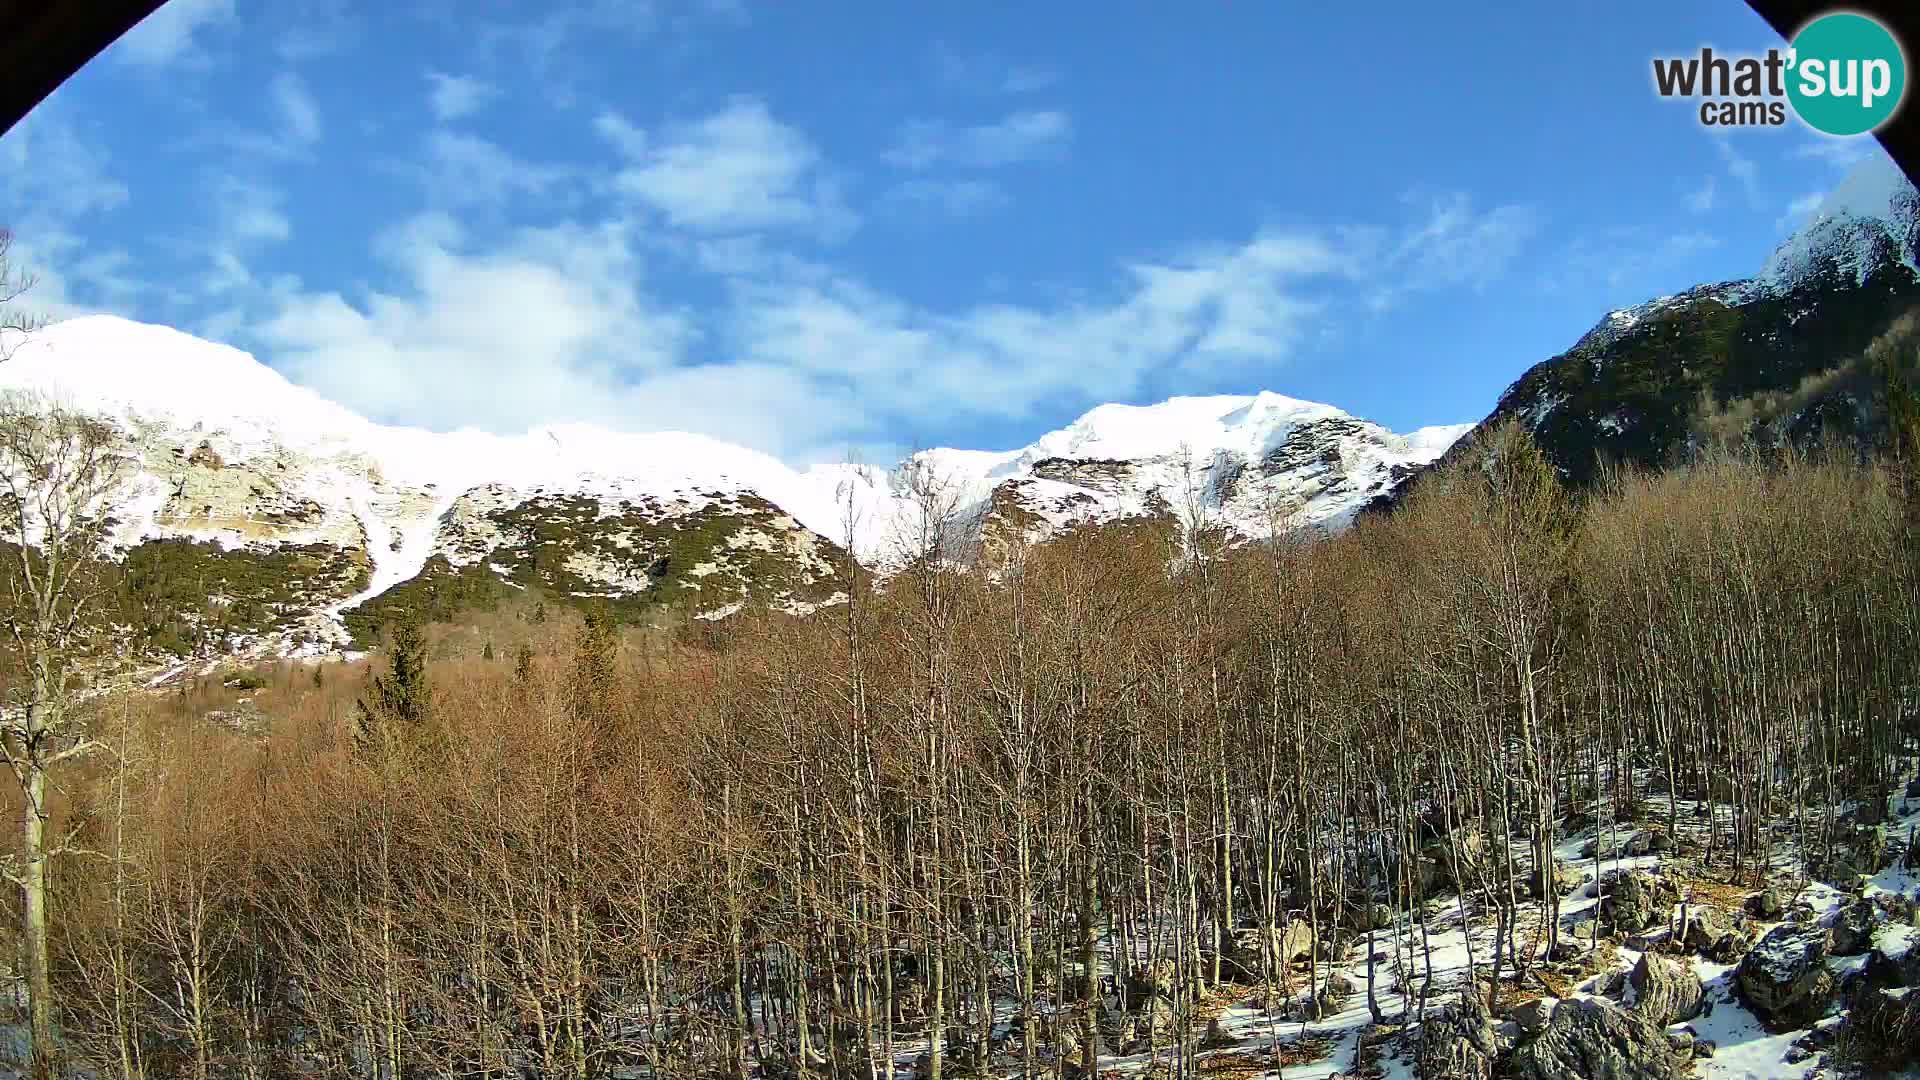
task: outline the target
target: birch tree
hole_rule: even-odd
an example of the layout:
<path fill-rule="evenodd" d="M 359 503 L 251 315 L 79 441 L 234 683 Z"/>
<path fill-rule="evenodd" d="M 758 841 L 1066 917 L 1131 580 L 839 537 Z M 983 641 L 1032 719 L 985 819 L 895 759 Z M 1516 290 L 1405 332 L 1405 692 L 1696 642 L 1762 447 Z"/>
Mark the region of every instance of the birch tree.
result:
<path fill-rule="evenodd" d="M 0 396 L 0 604 L 16 677 L 0 723 L 0 746 L 22 794 L 21 843 L 5 865 L 6 876 L 22 889 L 22 940 L 35 1071 L 43 1076 L 51 1069 L 55 1050 L 55 1007 L 49 972 L 49 861 L 68 849 L 67 837 L 49 835 L 49 779 L 64 765 L 92 752 L 100 745 L 86 735 L 75 701 L 84 657 L 98 642 L 103 578 L 98 552 L 103 536 L 102 512 L 127 483 L 130 471 L 116 432 L 104 422 L 30 394 Z"/>

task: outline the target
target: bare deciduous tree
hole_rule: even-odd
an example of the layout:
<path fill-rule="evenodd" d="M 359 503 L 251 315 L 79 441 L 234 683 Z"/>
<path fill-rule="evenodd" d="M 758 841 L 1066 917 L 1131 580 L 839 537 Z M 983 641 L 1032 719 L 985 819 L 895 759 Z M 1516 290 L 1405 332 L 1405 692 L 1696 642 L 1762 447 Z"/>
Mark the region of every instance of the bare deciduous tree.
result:
<path fill-rule="evenodd" d="M 108 424 L 41 397 L 13 393 L 0 399 L 0 611 L 19 678 L 0 722 L 0 743 L 23 796 L 21 847 L 6 868 L 23 893 L 22 933 L 36 1068 L 47 1068 L 54 1050 L 54 1013 L 49 972 L 48 862 L 68 848 L 67 837 L 49 837 L 49 780 L 58 768 L 99 746 L 84 731 L 75 707 L 78 669 L 98 640 L 103 516 L 131 474 L 116 431 Z"/>
<path fill-rule="evenodd" d="M 17 265 L 13 257 L 14 236 L 10 230 L 0 227 L 0 361 L 7 360 L 32 332 L 42 326 L 42 320 L 36 315 L 22 308 L 18 301 L 38 283 L 35 275 Z"/>

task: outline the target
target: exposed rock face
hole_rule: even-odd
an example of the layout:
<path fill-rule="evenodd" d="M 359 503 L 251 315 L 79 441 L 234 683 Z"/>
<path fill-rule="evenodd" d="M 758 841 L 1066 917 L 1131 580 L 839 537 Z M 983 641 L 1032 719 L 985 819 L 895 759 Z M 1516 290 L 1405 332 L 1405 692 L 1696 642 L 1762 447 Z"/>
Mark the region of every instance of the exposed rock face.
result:
<path fill-rule="evenodd" d="M 1630 835 L 1621 847 L 1621 854 L 1630 857 L 1636 857 L 1667 852 L 1672 849 L 1672 840 L 1664 829 L 1650 828 L 1637 831 Z"/>
<path fill-rule="evenodd" d="M 1511 1010 L 1511 1017 L 1525 1035 L 1536 1035 L 1544 1031 L 1551 1018 L 1554 1007 L 1556 1003 L 1554 999 L 1544 998 L 1535 998 L 1521 1003 Z"/>
<path fill-rule="evenodd" d="M 1491 1076 L 1499 1048 L 1496 1030 L 1483 998 L 1476 987 L 1468 990 L 1460 1001 L 1429 1011 L 1417 1034 L 1415 1052 L 1418 1075 L 1425 1077 L 1444 1077 L 1462 1080 L 1485 1080 Z"/>
<path fill-rule="evenodd" d="M 1317 991 L 1303 999 L 1295 1009 L 1295 1018 L 1299 1020 L 1317 1020 L 1324 1019 L 1338 1012 L 1343 1008 L 1354 989 L 1352 981 L 1337 973 L 1329 975 Z"/>
<path fill-rule="evenodd" d="M 1913 945 L 1910 938 L 1901 937 L 1881 940 L 1870 951 L 1863 973 L 1869 985 L 1886 988 L 1897 987 L 1920 987 L 1920 946 Z"/>
<path fill-rule="evenodd" d="M 1699 978 L 1688 968 L 1673 960 L 1650 953 L 1644 953 L 1630 974 L 1629 983 L 1633 991 L 1633 1009 L 1659 1028 L 1697 1016 L 1702 1003 L 1703 991 Z"/>
<path fill-rule="evenodd" d="M 1401 435 L 1330 406 L 1271 394 L 1176 398 L 1150 406 L 1105 405 L 1017 450 L 925 450 L 896 469 L 830 464 L 799 470 L 758 451 L 693 434 L 621 432 L 571 423 L 508 436 L 472 431 L 441 433 L 382 426 L 323 399 L 245 353 L 161 327 L 99 316 L 68 320 L 34 335 L 0 370 L 0 386 L 55 396 L 120 430 L 137 465 L 136 490 L 114 508 L 113 554 L 146 542 L 207 543 L 254 558 L 323 546 L 367 571 L 368 580 L 342 592 L 272 599 L 271 619 L 245 619 L 263 654 L 295 655 L 362 643 L 404 607 L 440 619 L 537 588 L 546 604 L 610 606 L 619 619 L 653 620 L 656 610 L 711 620 L 758 603 L 802 615 L 844 597 L 852 556 L 866 572 L 889 574 L 914 559 L 915 483 L 930 474 L 947 490 L 960 543 L 979 540 L 985 562 L 1014 538 L 1041 543 L 1087 525 L 1127 532 L 1171 528 L 1175 508 L 1196 497 L 1229 540 L 1251 540 L 1284 530 L 1334 529 L 1447 447 L 1467 425 L 1428 428 Z M 179 656 L 202 647 L 170 629 L 145 646 Z"/>
<path fill-rule="evenodd" d="M 1354 917 L 1355 929 L 1360 932 L 1385 930 L 1393 924 L 1393 910 L 1389 905 L 1377 902 L 1363 905 L 1356 909 Z"/>
<path fill-rule="evenodd" d="M 224 461 L 208 441 L 202 440 L 196 448 L 188 456 L 187 461 L 192 465 L 216 470 L 224 467 Z"/>
<path fill-rule="evenodd" d="M 1313 928 L 1305 919 L 1297 919 L 1287 924 L 1285 930 L 1275 930 L 1273 947 L 1277 961 L 1283 965 L 1312 956 L 1314 944 Z"/>
<path fill-rule="evenodd" d="M 1797 1026 L 1818 1017 L 1826 1008 L 1835 981 L 1825 966 L 1832 932 L 1816 925 L 1787 923 L 1773 929 L 1750 950 L 1737 969 L 1736 984 L 1742 1000 L 1757 1013 L 1775 1024 Z"/>
<path fill-rule="evenodd" d="M 1634 934 L 1660 924 L 1670 917 L 1673 906 L 1679 899 L 1678 889 L 1664 878 L 1642 870 L 1608 872 L 1598 882 L 1601 898 L 1597 911 L 1602 922 L 1620 934 Z"/>
<path fill-rule="evenodd" d="M 1771 920 L 1780 918 L 1784 913 L 1788 900 L 1782 891 L 1774 888 L 1768 888 L 1750 896 L 1746 902 L 1747 910 L 1759 918 Z"/>
<path fill-rule="evenodd" d="M 1674 1049 L 1658 1026 L 1643 1015 L 1627 1011 L 1601 1000 L 1561 1001 L 1543 1032 L 1517 1049 L 1513 1058 L 1513 1075 L 1523 1080 L 1677 1080 L 1689 1072 L 1691 1055 Z"/>
<path fill-rule="evenodd" d="M 1585 876 L 1583 872 L 1572 867 L 1562 860 L 1555 858 L 1552 862 L 1551 875 L 1552 888 L 1555 894 L 1563 896 L 1578 887 L 1584 880 Z M 1529 896 L 1535 899 L 1542 899 L 1538 894 L 1538 877 L 1529 871 L 1526 876 L 1525 888 Z"/>
<path fill-rule="evenodd" d="M 1872 875 L 1891 863 L 1887 832 L 1883 825 L 1856 825 L 1839 839 L 1824 859 L 1810 867 L 1819 878 L 1849 889 L 1860 875 Z"/>
<path fill-rule="evenodd" d="M 1457 890 L 1478 880 L 1486 864 L 1487 844 L 1485 836 L 1478 829 L 1466 828 L 1456 831 L 1449 840 L 1438 840 L 1428 844 L 1422 851 L 1421 870 L 1423 890 Z"/>
<path fill-rule="evenodd" d="M 1867 952 L 1872 946 L 1874 930 L 1878 921 L 1878 912 L 1870 901 L 1859 899 L 1840 907 L 1825 922 L 1831 932 L 1830 953 L 1836 956 L 1855 956 Z"/>
<path fill-rule="evenodd" d="M 1679 943 L 1685 948 L 1722 963 L 1733 963 L 1744 954 L 1749 944 L 1747 936 L 1729 924 L 1722 915 L 1710 908 L 1692 906 L 1687 909 L 1687 920 Z"/>
<path fill-rule="evenodd" d="M 1276 528 L 1339 527 L 1438 455 L 1464 428 L 1432 428 L 1401 435 L 1333 408 L 1269 393 L 1248 397 L 1177 398 L 1156 406 L 1103 406 L 1021 450 L 998 455 L 935 450 L 925 458 L 938 471 L 963 477 L 984 546 L 990 550 L 1016 540 L 1036 542 L 1089 523 L 1136 523 L 1167 519 L 1195 499 L 1209 510 L 1225 535 L 1244 538 L 1268 535 Z M 1286 522 L 1273 520 L 1276 505 L 1289 508 Z M 1164 438 L 1160 432 L 1177 428 L 1185 438 Z"/>

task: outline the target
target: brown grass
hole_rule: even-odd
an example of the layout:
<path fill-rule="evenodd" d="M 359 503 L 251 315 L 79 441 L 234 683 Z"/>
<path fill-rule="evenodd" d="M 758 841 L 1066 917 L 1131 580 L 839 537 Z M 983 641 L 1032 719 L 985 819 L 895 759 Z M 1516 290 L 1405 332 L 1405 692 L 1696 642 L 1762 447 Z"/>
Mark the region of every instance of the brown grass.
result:
<path fill-rule="evenodd" d="M 1210 1055 L 1200 1062 L 1198 1071 L 1203 1075 L 1233 1078 L 1249 1078 L 1266 1076 L 1272 1071 L 1275 1060 L 1274 1054 L 1248 1051 L 1231 1051 Z M 1322 1037 L 1314 1037 L 1281 1045 L 1278 1054 L 1278 1061 L 1282 1068 L 1309 1065 L 1324 1061 L 1333 1049 L 1333 1041 Z"/>

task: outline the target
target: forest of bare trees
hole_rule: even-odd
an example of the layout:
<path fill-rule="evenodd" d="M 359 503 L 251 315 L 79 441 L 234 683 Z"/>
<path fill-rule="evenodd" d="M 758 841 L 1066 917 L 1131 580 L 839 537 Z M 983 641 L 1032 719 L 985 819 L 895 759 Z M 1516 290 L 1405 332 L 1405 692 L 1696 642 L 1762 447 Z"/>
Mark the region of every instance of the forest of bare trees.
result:
<path fill-rule="evenodd" d="M 1189 1076 L 1205 998 L 1223 982 L 1254 988 L 1276 1018 L 1312 1004 L 1333 958 L 1367 947 L 1365 1000 L 1379 1024 L 1411 1023 L 1441 994 L 1425 944 L 1427 920 L 1462 909 L 1498 930 L 1470 965 L 1497 988 L 1560 948 L 1556 903 L 1554 848 L 1566 832 L 1678 814 L 1679 796 L 1723 805 L 1707 824 L 1706 862 L 1728 883 L 1760 882 L 1778 845 L 1793 845 L 1816 873 L 1841 872 L 1861 825 L 1839 808 L 1892 790 L 1915 735 L 1910 689 L 1920 611 L 1914 500 L 1897 464 L 1717 455 L 1659 475 L 1620 475 L 1576 499 L 1518 429 L 1507 428 L 1420 489 L 1406 507 L 1331 538 L 1227 545 L 1198 511 L 1169 520 L 957 555 L 954 513 L 929 484 L 905 571 L 807 619 L 752 613 L 668 634 L 556 619 L 526 627 L 525 647 L 465 651 L 412 629 L 397 633 L 373 683 L 341 674 L 259 733 L 186 718 L 161 695 L 103 693 L 85 706 L 94 753 L 53 787 L 45 828 L 73 850 L 52 862 L 51 988 L 62 1051 L 114 1077 L 892 1077 L 914 1059 L 920 1077 L 1087 1075 L 1101 1051 L 1152 1052 Z"/>

